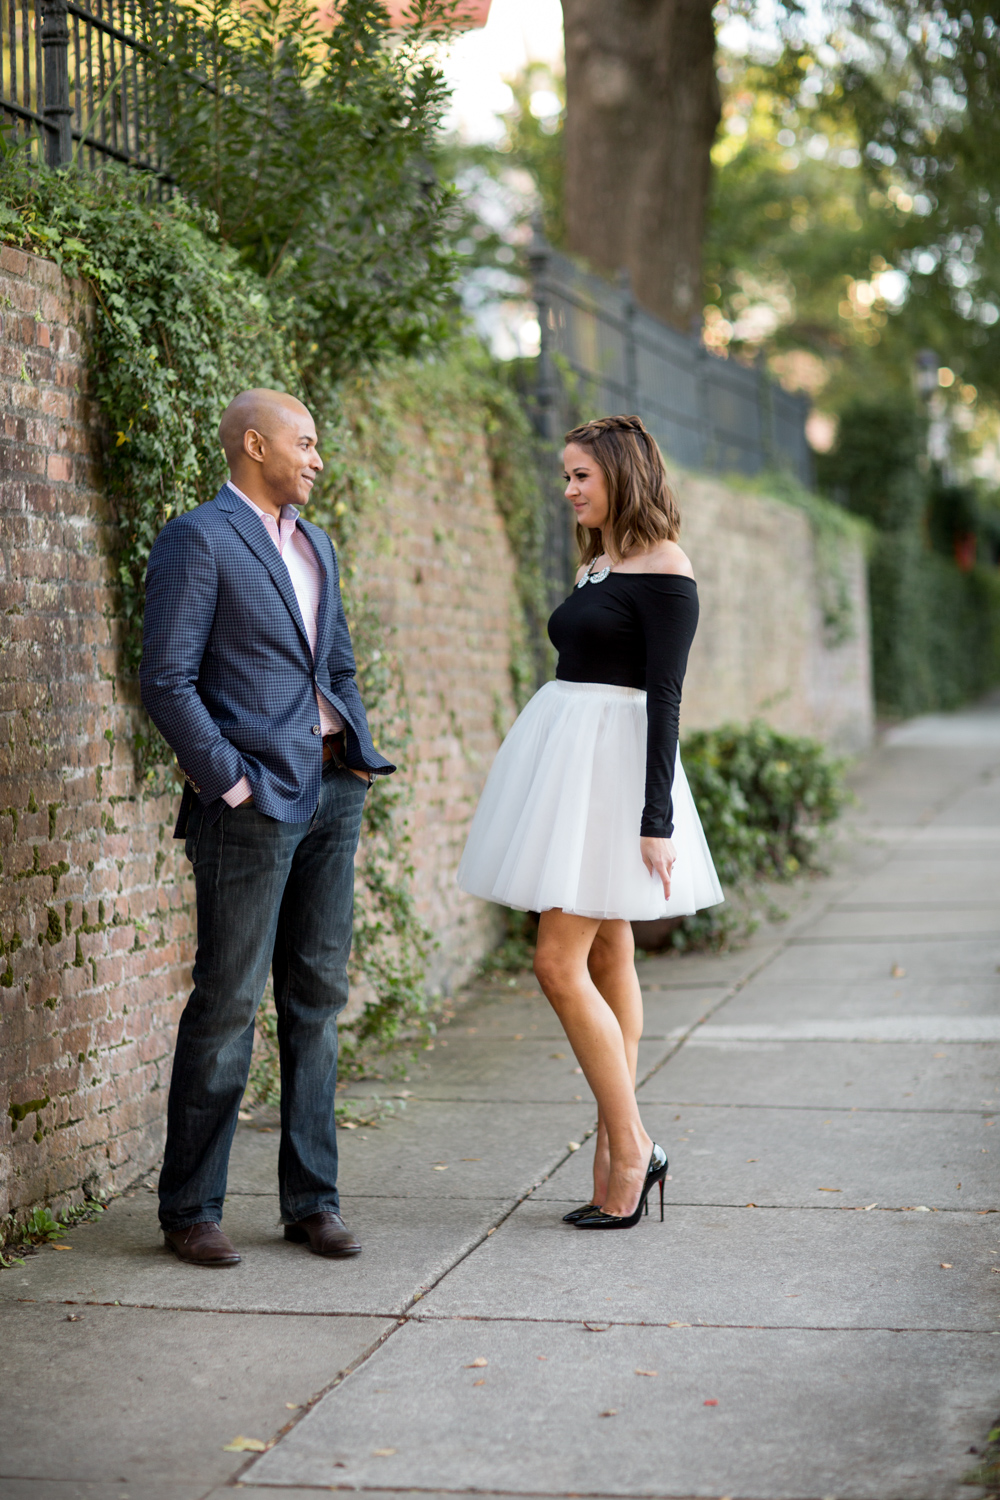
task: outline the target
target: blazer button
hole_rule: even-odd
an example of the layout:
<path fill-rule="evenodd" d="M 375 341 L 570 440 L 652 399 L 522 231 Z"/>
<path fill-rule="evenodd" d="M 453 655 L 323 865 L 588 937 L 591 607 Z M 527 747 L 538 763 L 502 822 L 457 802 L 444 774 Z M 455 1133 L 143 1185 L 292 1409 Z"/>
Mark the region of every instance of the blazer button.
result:
<path fill-rule="evenodd" d="M 315 735 L 321 735 L 322 731 L 321 725 L 316 725 L 312 726 L 312 733 Z"/>

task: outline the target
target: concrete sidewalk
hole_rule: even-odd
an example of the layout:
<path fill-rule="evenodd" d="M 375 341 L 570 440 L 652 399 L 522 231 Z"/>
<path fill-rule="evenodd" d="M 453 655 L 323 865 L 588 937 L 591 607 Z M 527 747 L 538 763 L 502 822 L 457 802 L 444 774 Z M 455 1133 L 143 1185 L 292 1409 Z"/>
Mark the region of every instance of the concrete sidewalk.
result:
<path fill-rule="evenodd" d="M 1 1276 L 0 1500 L 222 1500 L 234 1482 L 255 1499 L 303 1500 L 334 1487 L 388 1493 L 750 1497 L 754 1500 L 973 1500 L 983 1492 L 960 1485 L 1000 1408 L 1000 1004 L 1000 711 L 915 721 L 895 732 L 855 777 L 861 804 L 846 820 L 833 876 L 807 888 L 790 919 L 732 955 L 654 958 L 641 965 L 648 1019 L 640 1066 L 644 1121 L 671 1156 L 667 1214 L 620 1235 L 583 1235 L 559 1221 L 566 1207 L 587 1198 L 593 1106 L 562 1033 L 531 980 L 481 992 L 411 1070 L 404 1112 L 342 1137 L 345 1214 L 366 1245 L 358 1261 L 325 1263 L 279 1238 L 275 1176 L 278 1131 L 259 1121 L 238 1132 L 225 1223 L 246 1256 L 239 1269 L 208 1273 L 181 1266 L 160 1246 L 152 1191 L 141 1186 L 92 1223 Z M 237 1435 L 273 1445 L 258 1457 L 224 1449 Z"/>

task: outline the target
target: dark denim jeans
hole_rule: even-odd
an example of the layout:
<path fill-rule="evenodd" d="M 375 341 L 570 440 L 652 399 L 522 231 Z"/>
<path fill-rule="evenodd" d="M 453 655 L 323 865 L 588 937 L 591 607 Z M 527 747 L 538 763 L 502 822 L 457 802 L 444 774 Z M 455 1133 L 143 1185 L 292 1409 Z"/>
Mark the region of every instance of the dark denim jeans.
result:
<path fill-rule="evenodd" d="M 229 1154 L 251 1059 L 255 1015 L 271 967 L 277 1012 L 281 1075 L 281 1137 L 278 1166 L 281 1220 L 291 1223 L 320 1210 L 338 1210 L 335 1099 L 338 1048 L 337 1016 L 348 1000 L 347 964 L 352 938 L 354 862 L 366 789 L 363 780 L 330 762 L 325 769 L 317 810 L 310 822 L 289 824 L 269 818 L 251 806 L 225 810 L 212 826 L 196 808 L 189 821 L 186 852 L 194 867 L 197 903 L 197 944 L 192 993 L 180 1021 L 169 1099 L 166 1151 L 159 1183 L 161 1225 L 171 1230 L 222 1217 Z"/>

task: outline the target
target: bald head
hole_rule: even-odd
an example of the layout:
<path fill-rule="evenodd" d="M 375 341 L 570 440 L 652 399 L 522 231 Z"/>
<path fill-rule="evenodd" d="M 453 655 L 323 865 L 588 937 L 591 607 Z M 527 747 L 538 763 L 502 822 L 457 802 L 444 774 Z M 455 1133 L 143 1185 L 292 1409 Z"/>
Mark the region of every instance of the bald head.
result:
<path fill-rule="evenodd" d="M 315 477 L 323 466 L 317 451 L 317 434 L 312 416 L 302 403 L 289 394 L 264 388 L 243 391 L 227 406 L 220 421 L 219 438 L 226 455 L 233 481 L 252 501 L 267 512 L 278 516 L 284 504 L 304 505 L 308 502 Z"/>
<path fill-rule="evenodd" d="M 265 388 L 255 388 L 240 393 L 226 408 L 220 421 L 219 438 L 231 467 L 235 457 L 244 453 L 244 439 L 247 432 L 253 430 L 267 439 L 284 425 L 304 418 L 311 421 L 307 408 L 295 398 L 285 393 Z"/>

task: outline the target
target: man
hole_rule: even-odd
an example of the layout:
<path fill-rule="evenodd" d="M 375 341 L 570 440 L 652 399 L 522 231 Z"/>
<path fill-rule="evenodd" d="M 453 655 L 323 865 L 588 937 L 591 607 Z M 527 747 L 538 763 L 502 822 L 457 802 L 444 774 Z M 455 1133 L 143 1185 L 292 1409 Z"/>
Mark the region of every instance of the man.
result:
<path fill-rule="evenodd" d="M 335 1119 L 338 1012 L 346 1005 L 353 908 L 353 863 L 366 791 L 373 777 L 396 769 L 374 749 L 355 679 L 355 663 L 340 596 L 337 558 L 327 534 L 298 516 L 322 467 L 313 419 L 299 400 L 259 388 L 241 393 L 226 409 L 218 431 L 232 477 L 213 500 L 168 522 L 153 545 L 147 575 L 141 687 L 143 704 L 177 756 L 186 781 L 175 837 L 184 837 L 196 878 L 197 930 L 194 988 L 180 1021 L 168 1107 L 167 1142 L 159 1186 L 161 1223 L 167 1242 L 184 1262 L 211 1267 L 237 1264 L 241 1256 L 220 1228 L 231 1144 L 250 1063 L 256 1013 L 270 968 L 273 972 L 282 1079 L 279 1190 L 284 1236 L 328 1257 L 355 1254 L 362 1248 L 339 1216 Z"/>

